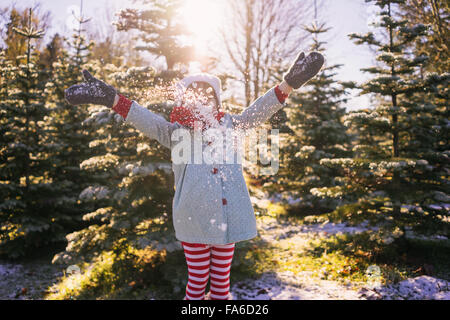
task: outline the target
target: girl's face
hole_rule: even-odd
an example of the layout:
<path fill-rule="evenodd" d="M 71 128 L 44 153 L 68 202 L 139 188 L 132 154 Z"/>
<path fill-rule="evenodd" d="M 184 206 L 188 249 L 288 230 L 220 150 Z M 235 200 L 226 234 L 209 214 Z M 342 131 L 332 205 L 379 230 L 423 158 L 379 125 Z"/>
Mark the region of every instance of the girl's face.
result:
<path fill-rule="evenodd" d="M 207 83 L 203 82 L 194 82 L 187 88 L 186 95 L 188 102 L 197 108 L 204 109 L 206 111 L 210 110 L 212 112 L 218 112 L 218 102 L 215 93 L 214 89 Z"/>

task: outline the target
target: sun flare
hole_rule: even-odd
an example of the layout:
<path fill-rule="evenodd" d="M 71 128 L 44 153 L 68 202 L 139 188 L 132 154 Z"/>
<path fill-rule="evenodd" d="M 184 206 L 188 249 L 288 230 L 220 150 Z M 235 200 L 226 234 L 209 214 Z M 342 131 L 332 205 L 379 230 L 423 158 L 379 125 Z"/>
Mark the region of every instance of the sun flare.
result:
<path fill-rule="evenodd" d="M 184 23 L 192 33 L 192 42 L 198 52 L 201 53 L 205 52 L 211 39 L 218 36 L 217 35 L 218 28 L 223 24 L 223 12 L 224 0 L 186 0 L 181 12 L 184 22 Z"/>

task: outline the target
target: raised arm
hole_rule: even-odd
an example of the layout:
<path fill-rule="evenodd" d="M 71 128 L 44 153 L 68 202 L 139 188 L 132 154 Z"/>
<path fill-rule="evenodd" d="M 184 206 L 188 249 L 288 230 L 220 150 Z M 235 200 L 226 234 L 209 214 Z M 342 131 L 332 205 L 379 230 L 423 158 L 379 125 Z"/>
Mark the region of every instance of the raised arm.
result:
<path fill-rule="evenodd" d="M 125 120 L 125 122 L 130 124 L 140 131 L 149 138 L 155 139 L 164 146 L 170 148 L 171 144 L 171 134 L 178 126 L 169 122 L 159 115 L 150 111 L 146 108 L 141 106 L 136 102 L 128 99 L 122 95 L 118 94 L 115 88 L 94 77 L 85 69 L 83 73 L 86 82 L 72 86 L 65 91 L 65 97 L 68 102 L 73 105 L 88 104 L 95 104 L 107 106 L 122 116 Z"/>
<path fill-rule="evenodd" d="M 273 115 L 285 105 L 284 103 L 292 89 L 284 80 L 280 85 L 272 88 L 256 100 L 240 114 L 234 115 L 231 116 L 233 123 L 233 127 L 241 130 L 245 130 L 260 126 L 273 116 Z"/>
<path fill-rule="evenodd" d="M 324 57 L 319 52 L 311 52 L 307 57 L 302 51 L 293 63 L 288 71 L 284 76 L 284 81 L 277 86 L 272 88 L 256 100 L 240 114 L 236 115 L 232 115 L 233 126 L 238 129 L 244 130 L 259 126 L 265 122 L 284 106 L 285 100 L 293 89 L 297 89 L 306 83 L 318 73 L 323 65 L 324 61 Z"/>

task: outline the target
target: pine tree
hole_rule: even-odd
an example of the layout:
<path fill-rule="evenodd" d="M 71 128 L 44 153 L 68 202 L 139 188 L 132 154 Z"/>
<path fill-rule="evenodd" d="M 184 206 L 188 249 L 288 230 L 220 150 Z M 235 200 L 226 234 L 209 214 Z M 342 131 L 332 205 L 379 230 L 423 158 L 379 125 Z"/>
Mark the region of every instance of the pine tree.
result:
<path fill-rule="evenodd" d="M 362 70 L 373 75 L 372 79 L 360 86 L 363 94 L 375 94 L 380 102 L 375 108 L 351 112 L 346 118 L 346 122 L 358 135 L 358 141 L 354 148 L 356 158 L 326 159 L 322 160 L 323 164 L 342 171 L 346 176 L 346 184 L 337 190 L 323 189 L 322 192 L 334 192 L 336 196 L 341 196 L 354 203 L 339 208 L 336 213 L 355 217 L 362 213 L 383 223 L 385 234 L 390 239 L 393 229 L 398 237 L 405 236 L 412 227 L 416 232 L 448 234 L 448 225 L 443 218 L 446 213 L 445 208 L 450 200 L 448 194 L 448 143 L 443 142 L 448 136 L 448 111 L 444 101 L 448 99 L 448 75 L 426 74 L 421 79 L 420 71 L 427 60 L 425 55 L 415 56 L 407 50 L 413 41 L 419 41 L 425 35 L 426 27 L 420 24 L 408 28 L 406 20 L 396 19 L 398 6 L 406 2 L 402 0 L 379 0 L 373 1 L 380 9 L 380 22 L 376 25 L 384 36 L 376 37 L 373 32 L 363 35 L 353 34 L 349 36 L 358 44 L 367 44 L 376 48 L 379 65 Z M 431 105 L 428 98 L 431 94 L 440 98 L 440 103 Z"/>
<path fill-rule="evenodd" d="M 93 105 L 88 107 L 90 117 L 83 122 L 83 127 L 94 135 L 88 146 L 94 151 L 92 156 L 81 163 L 80 168 L 92 178 L 92 183 L 80 193 L 79 198 L 82 203 L 93 208 L 82 217 L 88 226 L 81 230 L 73 232 L 67 235 L 68 244 L 66 250 L 54 256 L 53 263 L 82 263 L 90 269 L 97 268 L 105 271 L 104 277 L 108 277 L 110 272 L 114 272 L 114 287 L 111 291 L 122 290 L 122 284 L 127 288 L 130 281 L 142 282 L 143 273 L 135 269 L 137 264 L 141 264 L 145 268 L 153 268 L 165 254 L 165 249 L 170 250 L 177 246 L 172 224 L 173 176 L 170 160 L 170 151 L 154 140 L 149 139 L 132 127 L 124 124 L 122 117 L 106 107 Z M 152 67 L 136 67 L 105 65 L 99 61 L 91 61 L 88 71 L 115 87 L 119 92 L 167 118 L 171 105 L 168 101 L 171 97 L 171 81 L 182 75 L 178 72 L 164 70 L 159 73 Z M 137 252 L 144 252 L 143 260 L 135 261 Z M 114 257 L 111 264 L 105 265 L 105 260 Z M 109 284 L 98 283 L 99 287 Z M 132 280 L 127 278 L 134 273 Z"/>
<path fill-rule="evenodd" d="M 23 29 L 29 27 L 30 22 L 29 11 L 28 9 L 20 9 L 13 5 L 10 10 L 6 9 L 4 13 L 8 15 L 8 21 L 5 22 L 4 29 L 2 32 L 2 39 L 5 46 L 6 56 L 17 65 L 20 63 L 24 63 L 24 61 L 16 58 L 20 56 L 25 60 L 27 48 L 27 38 L 20 35 L 14 29 Z M 45 29 L 48 27 L 49 21 L 48 23 L 50 13 L 48 12 L 41 13 L 39 9 L 41 7 L 38 3 L 33 10 L 33 15 L 31 18 L 31 25 L 36 29 Z M 41 38 L 36 38 L 34 40 L 34 44 L 38 49 L 43 39 Z"/>
<path fill-rule="evenodd" d="M 84 35 L 84 26 L 89 20 L 80 15 L 75 17 L 78 22 L 78 27 L 74 29 L 71 39 L 65 39 L 67 49 L 61 49 L 56 61 L 51 66 L 49 80 L 46 85 L 47 99 L 47 106 L 50 115 L 45 119 L 49 134 L 46 137 L 45 144 L 53 149 L 51 159 L 53 165 L 49 172 L 56 190 L 54 195 L 57 200 L 54 204 L 57 212 L 68 217 L 72 223 L 64 230 L 68 233 L 85 225 L 82 221 L 82 216 L 93 208 L 88 204 L 79 201 L 79 194 L 94 181 L 88 173 L 80 168 L 80 164 L 85 160 L 93 156 L 96 151 L 88 146 L 94 135 L 81 124 L 90 116 L 86 107 L 74 107 L 66 102 L 64 96 L 64 90 L 71 85 L 82 82 L 82 69 L 89 67 L 89 58 L 93 43 L 87 41 Z"/>
<path fill-rule="evenodd" d="M 303 214 L 324 212 L 333 210 L 338 203 L 336 199 L 316 194 L 316 188 L 337 186 L 341 184 L 339 175 L 335 170 L 321 164 L 320 160 L 325 158 L 346 157 L 352 155 L 349 151 L 350 136 L 342 122 L 345 110 L 341 105 L 346 99 L 347 89 L 353 87 L 353 83 L 340 82 L 335 79 L 336 71 L 342 66 L 334 64 L 323 67 L 322 71 L 314 78 L 308 82 L 300 92 L 291 94 L 291 102 L 287 108 L 289 124 L 294 133 L 287 136 L 281 155 L 283 164 L 277 177 L 276 189 L 289 193 L 288 197 L 295 199 L 296 204 L 290 209 L 294 212 L 299 212 Z M 325 54 L 326 43 L 319 38 L 324 35 L 330 30 L 325 23 L 319 23 L 316 16 L 315 22 L 310 26 L 304 28 L 312 37 L 311 51 L 318 51 Z"/>
<path fill-rule="evenodd" d="M 425 67 L 427 71 L 443 73 L 448 71 L 450 62 L 449 52 L 450 42 L 449 19 L 449 2 L 444 0 L 424 0 L 422 1 L 407 1 L 399 5 L 401 9 L 400 14 L 405 20 L 408 20 L 408 25 L 424 24 L 428 27 L 428 31 L 425 37 L 421 37 L 419 41 L 412 42 L 412 48 L 416 55 L 426 54 L 429 58 L 429 62 Z"/>
<path fill-rule="evenodd" d="M 12 61 L 7 56 L 5 50 L 1 49 L 0 52 L 0 124 L 0 170 L 2 179 L 1 180 L 0 199 L 7 199 L 9 196 L 9 192 L 10 188 L 7 186 L 10 175 L 7 168 L 8 154 L 6 151 L 8 145 L 11 141 L 11 137 L 7 136 L 9 116 L 8 110 L 10 107 L 8 99 L 10 91 L 11 85 L 14 79 L 12 78 L 15 74 Z"/>
<path fill-rule="evenodd" d="M 193 59 L 193 46 L 183 46 L 179 44 L 179 37 L 189 35 L 188 31 L 178 23 L 178 13 L 183 4 L 183 0 L 140 0 L 141 4 L 147 9 L 128 9 L 122 10 L 119 14 L 119 19 L 116 24 L 118 31 L 124 31 L 137 30 L 139 39 L 145 44 L 136 48 L 149 52 L 157 57 L 163 57 L 166 62 L 168 70 L 173 70 L 176 63 L 186 64 Z"/>
<path fill-rule="evenodd" d="M 63 39 L 57 32 L 52 38 L 52 40 L 46 46 L 44 50 L 40 53 L 39 58 L 39 64 L 41 69 L 48 69 L 50 74 L 53 72 L 53 63 L 57 61 L 59 57 L 63 54 Z"/>
<path fill-rule="evenodd" d="M 2 139 L 1 158 L 5 160 L 0 167 L 2 201 L 0 205 L 0 254 L 15 257 L 21 256 L 34 248 L 40 248 L 47 244 L 61 241 L 64 237 L 64 227 L 67 222 L 67 217 L 58 213 L 54 208 L 54 194 L 56 190 L 48 173 L 52 165 L 50 157 L 52 149 L 43 143 L 48 134 L 44 119 L 48 112 L 45 106 L 46 93 L 44 84 L 40 81 L 41 75 L 37 66 L 37 51 L 33 43 L 44 35 L 44 31 L 35 28 L 32 22 L 34 12 L 29 8 L 28 15 L 28 23 L 26 27 L 12 29 L 19 35 L 25 39 L 26 46 L 25 55 L 16 57 L 17 67 L 11 68 L 3 58 L 2 69 L 2 81 L 7 86 L 2 88 L 4 100 L 2 98 Z"/>
<path fill-rule="evenodd" d="M 171 207 L 173 195 L 173 177 L 170 161 L 170 151 L 154 140 L 148 139 L 132 127 L 124 125 L 122 117 L 105 107 L 90 106 L 91 117 L 84 122 L 85 127 L 95 133 L 95 139 L 90 142 L 90 147 L 102 150 L 100 154 L 84 161 L 80 167 L 94 179 L 95 183 L 83 190 L 80 195 L 80 200 L 91 204 L 95 208 L 92 212 L 85 214 L 83 218 L 90 226 L 67 236 L 69 243 L 68 248 L 72 248 L 55 256 L 54 262 L 79 262 L 82 258 L 84 262 L 94 257 L 96 253 L 111 250 L 120 243 L 126 243 L 134 247 L 145 248 L 156 238 L 163 242 L 174 241 L 174 235 L 166 232 L 171 231 Z M 169 111 L 169 106 L 163 101 L 168 97 L 150 89 L 156 86 L 160 77 L 152 67 L 137 67 L 127 69 L 110 65 L 106 68 L 99 63 L 93 63 L 91 71 L 95 74 L 100 74 L 100 70 L 107 75 L 105 79 L 122 93 L 143 105 L 149 105 L 152 111 L 160 113 L 164 110 Z"/>

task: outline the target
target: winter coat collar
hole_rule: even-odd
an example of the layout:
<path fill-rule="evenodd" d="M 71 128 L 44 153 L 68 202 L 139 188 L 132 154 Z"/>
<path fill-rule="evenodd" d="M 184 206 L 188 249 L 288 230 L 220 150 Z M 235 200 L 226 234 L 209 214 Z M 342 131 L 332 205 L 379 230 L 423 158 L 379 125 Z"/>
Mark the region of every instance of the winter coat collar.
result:
<path fill-rule="evenodd" d="M 215 76 L 209 74 L 203 73 L 198 73 L 184 78 L 177 83 L 177 88 L 179 96 L 179 106 L 174 107 L 170 115 L 170 120 L 172 123 L 177 122 L 182 125 L 189 128 L 194 128 L 194 122 L 199 120 L 202 124 L 202 131 L 212 126 L 207 121 L 193 112 L 190 108 L 184 107 L 182 104 L 184 94 L 189 86 L 194 82 L 205 82 L 209 84 L 214 89 L 218 102 L 219 110 L 214 117 L 220 124 L 225 113 L 220 110 L 222 102 L 221 99 L 221 83 L 219 78 Z"/>
<path fill-rule="evenodd" d="M 204 119 L 200 118 L 193 113 L 191 109 L 181 106 L 177 106 L 179 107 L 174 107 L 170 115 L 170 120 L 172 123 L 177 122 L 182 125 L 189 128 L 194 129 L 194 121 L 200 121 L 202 124 L 202 131 L 212 126 L 206 122 Z M 221 120 L 226 113 L 219 111 L 214 118 L 220 123 Z"/>

